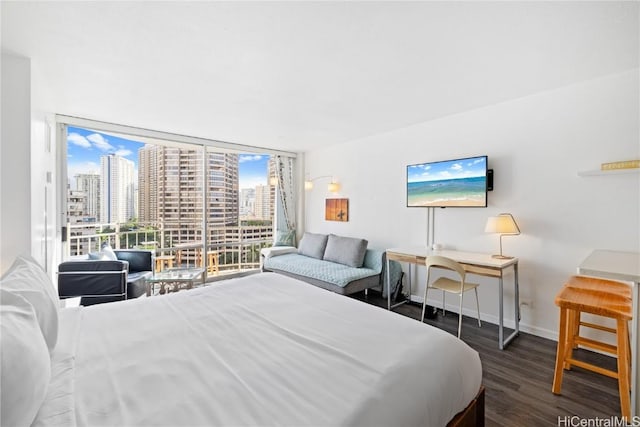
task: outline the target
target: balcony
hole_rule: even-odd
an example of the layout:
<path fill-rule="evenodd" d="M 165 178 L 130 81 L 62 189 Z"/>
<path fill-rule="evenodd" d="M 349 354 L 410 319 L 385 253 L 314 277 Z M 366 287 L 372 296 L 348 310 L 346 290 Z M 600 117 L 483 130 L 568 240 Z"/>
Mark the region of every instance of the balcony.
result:
<path fill-rule="evenodd" d="M 90 223 L 67 224 L 66 258 L 100 251 L 101 245 L 106 241 L 115 249 L 147 249 L 153 251 L 155 258 L 156 271 L 170 267 L 176 268 L 199 267 L 207 269 L 207 277 L 257 270 L 260 265 L 260 250 L 273 244 L 273 226 L 247 226 L 213 227 L 207 228 L 208 239 L 203 244 L 202 229 L 185 227 L 168 228 L 162 227 L 158 229 L 146 228 L 131 229 L 115 223 L 106 224 Z"/>

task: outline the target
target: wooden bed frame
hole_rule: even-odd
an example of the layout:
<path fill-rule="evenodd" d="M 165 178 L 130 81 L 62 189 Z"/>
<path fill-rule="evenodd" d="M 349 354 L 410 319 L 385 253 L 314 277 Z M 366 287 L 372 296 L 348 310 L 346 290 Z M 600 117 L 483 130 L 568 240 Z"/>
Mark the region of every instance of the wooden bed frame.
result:
<path fill-rule="evenodd" d="M 485 387 L 481 386 L 477 395 L 466 408 L 455 416 L 447 425 L 447 427 L 484 427 L 485 423 L 484 424 L 485 394 Z"/>

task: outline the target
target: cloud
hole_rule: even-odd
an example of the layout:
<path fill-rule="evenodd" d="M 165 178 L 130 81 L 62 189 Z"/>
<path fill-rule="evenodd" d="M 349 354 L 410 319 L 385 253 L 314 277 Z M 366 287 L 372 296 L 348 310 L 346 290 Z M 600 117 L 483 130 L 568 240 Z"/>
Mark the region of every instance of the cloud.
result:
<path fill-rule="evenodd" d="M 451 166 L 451 168 L 452 170 L 457 171 L 461 171 L 463 167 L 462 166 L 460 163 L 456 163 Z"/>
<path fill-rule="evenodd" d="M 92 142 L 94 146 L 100 150 L 105 152 L 108 151 L 112 151 L 115 149 L 101 134 L 95 133 L 90 135 L 89 135 L 85 138 Z"/>
<path fill-rule="evenodd" d="M 132 151 L 128 149 L 121 146 L 118 150 L 115 151 L 115 154 L 122 157 L 126 157 L 132 154 Z"/>
<path fill-rule="evenodd" d="M 246 162 L 257 161 L 261 160 L 264 156 L 262 155 L 240 155 L 239 158 L 239 162 L 242 163 Z"/>
<path fill-rule="evenodd" d="M 74 132 L 69 134 L 67 138 L 68 142 L 77 146 L 85 148 L 89 148 L 91 147 L 91 143 L 83 136 L 77 133 Z"/>

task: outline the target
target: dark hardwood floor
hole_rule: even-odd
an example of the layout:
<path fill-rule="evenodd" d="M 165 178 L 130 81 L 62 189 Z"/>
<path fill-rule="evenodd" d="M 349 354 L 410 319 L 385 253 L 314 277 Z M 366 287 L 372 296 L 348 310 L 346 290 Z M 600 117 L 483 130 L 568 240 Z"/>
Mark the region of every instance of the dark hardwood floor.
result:
<path fill-rule="evenodd" d="M 558 426 L 560 417 L 578 416 L 583 419 L 610 418 L 620 414 L 617 380 L 575 367 L 570 371 L 565 371 L 561 396 L 556 396 L 551 392 L 554 370 L 556 342 L 522 332 L 505 350 L 498 350 L 498 326 L 485 322 L 478 328 L 476 318 L 463 317 L 462 340 L 479 352 L 483 367 L 483 382 L 486 388 L 486 410 L 485 417 L 487 426 Z M 443 318 L 440 309 L 436 318 L 424 322 L 457 335 L 458 314 L 448 311 Z M 616 359 L 584 350 L 577 350 L 578 357 L 616 371 Z M 421 314 L 421 305 L 406 304 L 394 309 L 398 313 L 418 320 Z M 374 292 L 370 292 L 366 302 L 385 308 L 387 302 Z M 365 300 L 364 294 L 356 294 L 355 298 Z M 560 425 L 573 425 L 567 422 Z"/>

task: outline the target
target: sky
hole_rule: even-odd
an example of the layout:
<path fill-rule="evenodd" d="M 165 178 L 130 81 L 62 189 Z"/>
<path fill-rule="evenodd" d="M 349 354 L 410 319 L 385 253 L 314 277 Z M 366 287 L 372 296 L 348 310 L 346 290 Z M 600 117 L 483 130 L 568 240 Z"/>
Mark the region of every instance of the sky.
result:
<path fill-rule="evenodd" d="M 419 182 L 439 180 L 464 178 L 486 176 L 487 158 L 483 156 L 470 158 L 436 162 L 425 163 L 416 165 L 411 165 L 407 167 L 407 178 L 408 182 Z"/>
<path fill-rule="evenodd" d="M 74 175 L 82 173 L 100 173 L 100 157 L 112 153 L 119 155 L 134 162 L 136 183 L 138 174 L 138 149 L 144 146 L 144 143 L 117 137 L 109 134 L 105 134 L 87 129 L 68 126 L 67 142 L 68 176 L 73 188 L 75 188 Z M 267 165 L 270 155 L 252 154 L 239 154 L 239 188 L 253 188 L 258 185 L 267 185 Z"/>

